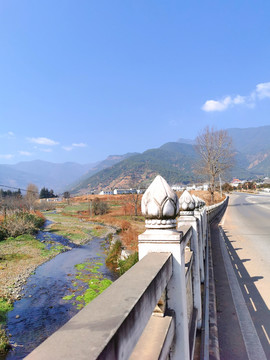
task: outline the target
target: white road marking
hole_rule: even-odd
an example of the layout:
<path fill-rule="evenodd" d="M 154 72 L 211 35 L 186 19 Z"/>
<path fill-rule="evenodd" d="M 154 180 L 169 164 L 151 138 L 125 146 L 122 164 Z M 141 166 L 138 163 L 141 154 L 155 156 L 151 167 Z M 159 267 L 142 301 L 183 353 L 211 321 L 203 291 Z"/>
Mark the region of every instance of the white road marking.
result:
<path fill-rule="evenodd" d="M 258 199 L 259 195 L 255 196 L 248 196 L 246 197 L 246 201 L 250 203 L 256 204 L 256 205 L 268 210 L 270 210 L 270 202 L 267 204 L 262 204 L 258 203 Z"/>
<path fill-rule="evenodd" d="M 250 301 L 252 305 L 255 312 L 257 311 L 257 309 L 251 297 L 250 300 Z"/>
<path fill-rule="evenodd" d="M 261 324 L 262 329 L 269 344 L 270 344 L 270 339 L 266 331 L 264 326 L 262 325 Z"/>
<path fill-rule="evenodd" d="M 230 279 L 229 284 L 231 291 L 236 311 L 245 345 L 249 360 L 267 360 L 266 356 L 263 349 L 259 338 L 249 312 L 246 304 L 236 276 L 228 253 L 225 245 L 225 241 L 222 230 L 223 229 L 219 228 L 220 234 L 220 245 L 223 258 L 228 279 Z"/>

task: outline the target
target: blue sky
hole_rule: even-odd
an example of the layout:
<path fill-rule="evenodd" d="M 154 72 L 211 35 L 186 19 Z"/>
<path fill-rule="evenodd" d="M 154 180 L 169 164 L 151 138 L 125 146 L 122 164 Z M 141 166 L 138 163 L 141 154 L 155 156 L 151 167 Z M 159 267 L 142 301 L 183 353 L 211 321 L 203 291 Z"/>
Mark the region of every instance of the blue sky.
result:
<path fill-rule="evenodd" d="M 242 128 L 270 125 L 270 1 L 262 1 L 223 1 L 160 1 L 136 0 L 132 1 L 50 0 L 0 0 L 0 164 L 41 159 L 56 162 L 75 161 L 81 163 L 91 163 L 103 159 L 111 154 L 123 154 L 129 152 L 141 152 L 181 138 L 195 138 L 206 125 L 222 129 L 234 127 Z"/>

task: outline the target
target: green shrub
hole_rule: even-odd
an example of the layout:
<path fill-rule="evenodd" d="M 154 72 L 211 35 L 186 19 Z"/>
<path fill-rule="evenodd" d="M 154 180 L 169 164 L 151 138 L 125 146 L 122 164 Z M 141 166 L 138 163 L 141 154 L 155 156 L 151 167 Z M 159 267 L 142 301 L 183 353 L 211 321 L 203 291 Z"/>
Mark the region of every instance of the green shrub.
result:
<path fill-rule="evenodd" d="M 6 320 L 6 316 L 9 311 L 12 310 L 13 306 L 12 305 L 7 299 L 0 297 L 0 357 L 6 353 L 10 347 L 9 340 L 4 329 L 4 325 Z"/>
<path fill-rule="evenodd" d="M 109 207 L 107 203 L 103 201 L 102 202 L 99 198 L 95 198 L 92 203 L 93 207 L 93 211 L 95 215 L 101 215 L 105 214 L 109 211 Z"/>
<path fill-rule="evenodd" d="M 5 240 L 3 239 L 7 238 L 7 233 L 5 229 L 6 228 L 2 228 L 4 227 L 0 225 L 0 241 Z"/>
<path fill-rule="evenodd" d="M 119 268 L 118 272 L 119 272 L 120 275 L 124 274 L 127 271 L 136 263 L 138 262 L 138 252 L 134 252 L 136 253 L 130 255 L 125 259 L 123 260 L 119 260 L 118 264 Z"/>
<path fill-rule="evenodd" d="M 40 227 L 44 224 L 44 218 L 41 217 L 31 213 L 20 211 L 6 216 L 6 218 L 3 222 L 2 225 L 2 229 L 3 227 L 5 237 L 16 237 L 25 234 L 32 234 L 38 231 Z"/>
<path fill-rule="evenodd" d="M 122 248 L 122 244 L 120 240 L 117 240 L 110 248 L 109 252 L 106 259 L 106 264 L 107 266 L 112 268 L 115 269 L 118 267 L 118 259 L 121 253 Z"/>

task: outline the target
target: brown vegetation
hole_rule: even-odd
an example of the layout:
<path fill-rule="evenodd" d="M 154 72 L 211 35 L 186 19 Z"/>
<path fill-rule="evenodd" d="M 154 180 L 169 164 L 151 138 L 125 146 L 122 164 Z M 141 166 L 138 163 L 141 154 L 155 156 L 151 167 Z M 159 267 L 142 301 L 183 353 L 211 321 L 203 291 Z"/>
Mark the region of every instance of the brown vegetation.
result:
<path fill-rule="evenodd" d="M 106 214 L 100 215 L 94 215 L 93 212 L 91 218 L 89 211 L 81 211 L 75 215 L 84 219 L 93 221 L 100 222 L 114 226 L 120 229 L 120 236 L 122 244 L 129 250 L 138 251 L 138 235 L 145 231 L 145 225 L 144 218 L 141 213 L 140 206 L 142 195 L 139 196 L 138 216 L 135 216 L 134 201 L 132 195 L 86 195 L 72 198 L 73 202 L 90 202 L 90 201 L 98 198 L 101 202 L 105 202 L 109 210 Z M 206 202 L 206 206 L 211 204 L 211 195 L 209 191 L 191 191 L 191 194 L 194 194 Z M 215 192 L 215 204 L 221 201 L 226 197 L 218 192 Z M 179 192 L 177 194 L 179 198 L 183 192 Z"/>

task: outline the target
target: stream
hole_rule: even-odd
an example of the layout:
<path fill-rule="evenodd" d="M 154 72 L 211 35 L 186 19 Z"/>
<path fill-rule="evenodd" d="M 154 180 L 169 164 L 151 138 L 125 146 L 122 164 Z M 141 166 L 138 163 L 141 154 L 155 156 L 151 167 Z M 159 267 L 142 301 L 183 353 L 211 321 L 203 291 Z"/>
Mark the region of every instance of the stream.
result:
<path fill-rule="evenodd" d="M 115 280 L 117 276 L 105 266 L 104 238 L 94 238 L 86 244 L 82 245 L 76 245 L 61 236 L 45 231 L 40 231 L 36 237 L 41 241 L 47 241 L 50 236 L 50 241 L 47 246 L 51 246 L 50 242 L 53 241 L 63 245 L 69 246 L 71 250 L 61 253 L 52 259 L 38 267 L 33 275 L 29 277 L 23 289 L 23 294 L 22 298 L 14 303 L 14 309 L 8 313 L 7 326 L 7 333 L 11 334 L 10 341 L 13 348 L 7 355 L 6 360 L 13 359 L 22 359 L 49 336 L 59 328 L 78 312 L 76 306 L 72 305 L 72 301 L 67 301 L 62 299 L 65 295 L 70 295 L 70 291 L 76 270 L 75 265 L 87 261 L 98 261 L 103 264 L 99 270 L 102 275 L 111 280 Z"/>

